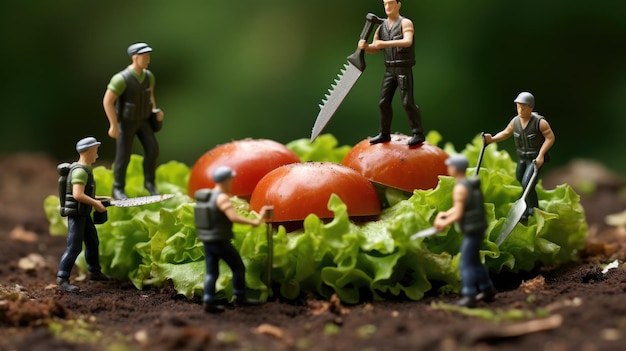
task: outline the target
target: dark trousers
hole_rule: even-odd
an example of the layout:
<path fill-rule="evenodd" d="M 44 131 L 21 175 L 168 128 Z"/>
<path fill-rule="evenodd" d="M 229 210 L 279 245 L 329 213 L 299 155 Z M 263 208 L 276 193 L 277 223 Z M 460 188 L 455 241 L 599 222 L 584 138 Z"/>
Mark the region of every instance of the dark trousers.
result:
<path fill-rule="evenodd" d="M 522 189 L 526 189 L 526 187 L 530 186 L 529 192 L 526 198 L 527 212 L 532 213 L 533 208 L 538 208 L 538 196 L 536 190 L 536 185 L 539 178 L 538 175 L 532 184 L 529 184 L 531 178 L 533 173 L 534 168 L 532 164 L 534 158 L 530 158 L 520 157 L 517 163 L 516 172 L 516 179 L 521 183 Z"/>
<path fill-rule="evenodd" d="M 390 134 L 393 113 L 392 108 L 392 101 L 397 88 L 400 88 L 401 101 L 411 128 L 413 134 L 423 134 L 423 130 L 421 120 L 421 113 L 419 107 L 415 104 L 414 99 L 413 78 L 412 67 L 387 67 L 382 84 L 379 103 L 380 115 L 380 133 L 386 134 Z"/>
<path fill-rule="evenodd" d="M 462 285 L 462 295 L 467 296 L 476 296 L 478 292 L 493 289 L 493 284 L 486 268 L 482 263 L 480 259 L 480 246 L 484 238 L 484 232 L 478 233 L 470 233 L 465 235 L 461 247 L 460 270 Z"/>
<path fill-rule="evenodd" d="M 216 282 L 219 276 L 219 260 L 223 259 L 231 269 L 232 273 L 233 292 L 235 296 L 245 296 L 245 267 L 240 255 L 230 241 L 221 241 L 219 242 L 204 242 L 206 266 L 206 274 L 204 282 L 204 291 L 203 302 L 213 302 L 215 298 L 216 288 Z"/>
<path fill-rule="evenodd" d="M 116 154 L 114 164 L 114 188 L 120 189 L 124 189 L 127 168 L 130 160 L 133 142 L 135 135 L 137 136 L 144 149 L 143 169 L 144 173 L 144 183 L 154 183 L 157 160 L 159 153 L 159 147 L 153 130 L 148 120 L 142 121 L 127 121 L 119 122 L 119 135 L 116 141 Z"/>
<path fill-rule="evenodd" d="M 72 269 L 78 256 L 82 250 L 84 242 L 85 246 L 85 257 L 87 264 L 88 271 L 95 272 L 102 270 L 99 263 L 99 241 L 96 229 L 94 223 L 89 215 L 83 215 L 81 216 L 68 216 L 68 226 L 67 247 L 61 258 L 57 276 L 65 279 L 69 278 Z"/>

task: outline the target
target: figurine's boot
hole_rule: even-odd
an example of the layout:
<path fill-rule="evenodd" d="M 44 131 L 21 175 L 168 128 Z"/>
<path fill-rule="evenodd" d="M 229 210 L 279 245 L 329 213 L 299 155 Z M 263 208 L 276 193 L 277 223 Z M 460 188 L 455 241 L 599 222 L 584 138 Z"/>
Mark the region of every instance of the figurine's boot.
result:
<path fill-rule="evenodd" d="M 481 300 L 486 302 L 490 302 L 494 301 L 495 296 L 496 292 L 495 288 L 491 287 L 491 288 L 482 291 L 476 296 L 476 300 Z"/>
<path fill-rule="evenodd" d="M 151 195 L 159 195 L 159 193 L 156 188 L 155 184 L 152 182 L 146 182 L 144 185 L 145 187 Z"/>
<path fill-rule="evenodd" d="M 236 307 L 247 306 L 253 306 L 260 305 L 263 303 L 260 301 L 255 299 L 251 299 L 244 296 L 236 295 L 233 298 L 233 302 Z"/>
<path fill-rule="evenodd" d="M 92 281 L 109 281 L 111 278 L 107 275 L 104 274 L 100 271 L 96 271 L 92 272 L 88 272 L 87 274 L 87 278 Z"/>
<path fill-rule="evenodd" d="M 60 277 L 57 277 L 57 278 L 56 282 L 58 287 L 62 290 L 69 292 L 78 293 L 81 289 L 77 286 L 73 285 L 69 283 L 69 279 Z"/>
<path fill-rule="evenodd" d="M 424 142 L 425 140 L 425 138 L 424 133 L 416 129 L 413 129 L 413 133 L 412 138 L 408 141 L 408 145 L 411 146 L 415 146 L 420 144 Z"/>
<path fill-rule="evenodd" d="M 457 306 L 466 307 L 470 308 L 475 307 L 476 303 L 476 296 L 472 295 L 467 295 L 469 296 L 465 296 L 458 301 L 456 303 Z"/>
<path fill-rule="evenodd" d="M 374 144 L 388 142 L 391 140 L 390 134 L 388 133 L 384 133 L 380 132 L 377 136 L 371 138 L 369 142 L 371 143 L 369 144 Z"/>
<path fill-rule="evenodd" d="M 126 199 L 128 198 L 124 190 L 124 187 L 118 187 L 114 186 L 112 193 L 112 196 L 113 198 L 118 200 L 122 199 Z"/>
<path fill-rule="evenodd" d="M 225 311 L 224 307 L 216 304 L 215 301 L 211 300 L 209 301 L 204 301 L 203 304 L 203 308 L 205 312 L 210 313 L 221 313 Z"/>

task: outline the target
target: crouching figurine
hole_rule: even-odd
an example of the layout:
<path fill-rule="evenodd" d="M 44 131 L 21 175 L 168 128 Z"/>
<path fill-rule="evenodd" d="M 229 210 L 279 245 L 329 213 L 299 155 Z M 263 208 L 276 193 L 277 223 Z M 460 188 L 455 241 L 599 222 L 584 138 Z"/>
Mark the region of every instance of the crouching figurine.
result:
<path fill-rule="evenodd" d="M 206 265 L 206 273 L 204 283 L 203 306 L 206 312 L 214 313 L 223 311 L 223 306 L 217 305 L 215 300 L 216 284 L 219 274 L 219 260 L 223 259 L 232 270 L 232 279 L 234 296 L 233 300 L 234 306 L 259 305 L 261 301 L 245 298 L 245 267 L 240 255 L 231 242 L 234 236 L 232 228 L 233 222 L 258 226 L 265 214 L 266 208 L 263 208 L 259 218 L 253 220 L 240 216 L 235 210 L 230 200 L 230 194 L 232 183 L 232 179 L 236 174 L 230 167 L 222 166 L 213 171 L 212 177 L 216 185 L 213 189 L 200 189 L 195 192 L 195 198 L 197 202 L 195 208 L 195 221 L 198 238 L 204 244 Z"/>

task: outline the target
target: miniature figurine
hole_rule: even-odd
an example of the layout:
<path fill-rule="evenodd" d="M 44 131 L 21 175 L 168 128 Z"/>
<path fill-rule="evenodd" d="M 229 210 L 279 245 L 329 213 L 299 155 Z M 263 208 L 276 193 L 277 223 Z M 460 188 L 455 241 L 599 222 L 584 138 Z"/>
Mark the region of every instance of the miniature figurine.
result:
<path fill-rule="evenodd" d="M 480 246 L 484 239 L 487 226 L 487 222 L 482 192 L 480 186 L 480 179 L 476 176 L 467 179 L 465 174 L 468 164 L 467 158 L 459 153 L 450 157 L 444 162 L 448 167 L 448 173 L 456 179 L 456 183 L 453 189 L 453 206 L 447 211 L 438 213 L 434 222 L 434 226 L 437 231 L 441 231 L 447 226 L 457 221 L 464 236 L 460 252 L 460 269 L 462 284 L 462 292 L 463 298 L 458 301 L 456 305 L 473 308 L 478 300 L 493 301 L 496 291 L 487 271 L 480 259 Z"/>
<path fill-rule="evenodd" d="M 212 177 L 216 185 L 213 189 L 199 189 L 194 194 L 197 201 L 195 209 L 195 220 L 198 238 L 205 245 L 206 273 L 204 284 L 203 304 L 205 311 L 213 313 L 223 311 L 223 307 L 216 304 L 215 297 L 216 290 L 215 285 L 219 275 L 219 260 L 222 259 L 228 264 L 232 271 L 232 278 L 234 294 L 233 301 L 235 306 L 258 305 L 261 301 L 245 298 L 245 267 L 241 257 L 231 242 L 233 235 L 232 227 L 233 223 L 249 224 L 256 227 L 261 223 L 261 219 L 265 216 L 266 208 L 261 209 L 260 218 L 253 220 L 240 216 L 232 206 L 229 196 L 232 184 L 232 178 L 236 176 L 235 172 L 228 166 L 220 166 L 213 172 Z"/>
<path fill-rule="evenodd" d="M 77 142 L 76 150 L 80 155 L 78 161 L 70 165 L 67 174 L 66 186 L 64 188 L 65 195 L 61 201 L 61 216 L 68 216 L 68 226 L 67 247 L 61 258 L 56 282 L 60 289 L 70 292 L 79 292 L 80 288 L 69 283 L 70 273 L 77 257 L 81 253 L 83 242 L 85 245 L 85 256 L 88 271 L 87 278 L 98 282 L 111 279 L 102 273 L 99 261 L 99 244 L 98 235 L 93 221 L 90 216 L 93 208 L 99 213 L 106 213 L 106 208 L 101 202 L 95 199 L 95 183 L 92 171 L 92 165 L 98 157 L 98 148 L 101 143 L 93 137 L 86 137 Z"/>
<path fill-rule="evenodd" d="M 425 139 L 422 127 L 420 110 L 414 101 L 413 75 L 411 67 L 415 65 L 414 34 L 414 27 L 412 21 L 400 16 L 401 0 L 382 0 L 387 17 L 377 29 L 370 45 L 362 38 L 357 46 L 369 54 L 374 54 L 383 49 L 386 69 L 380 93 L 379 107 L 380 111 L 380 133 L 369 140 L 371 144 L 386 142 L 390 141 L 390 133 L 392 118 L 392 100 L 397 88 L 400 88 L 402 104 L 408 118 L 413 136 L 408 142 L 409 146 L 420 145 Z"/>
<path fill-rule="evenodd" d="M 534 169 L 533 160 L 539 170 L 545 162 L 549 160 L 549 156 L 548 152 L 554 143 L 555 137 L 553 132 L 549 124 L 544 117 L 534 112 L 535 100 L 534 96 L 528 92 L 521 92 L 514 101 L 516 104 L 518 115 L 513 118 L 506 127 L 506 128 L 495 135 L 485 134 L 485 140 L 487 144 L 504 140 L 514 134 L 518 157 L 516 172 L 516 179 L 521 183 L 523 190 L 530 186 L 530 190 L 526 199 L 526 211 L 520 220 L 525 221 L 534 214 L 534 208 L 538 207 L 538 198 L 535 188 L 538 178 L 536 175 L 532 184 L 529 184 L 533 176 Z"/>
<path fill-rule="evenodd" d="M 154 94 L 155 77 L 147 68 L 150 62 L 150 53 L 153 49 L 145 43 L 137 43 L 129 46 L 127 52 L 133 61 L 127 68 L 113 76 L 108 85 L 103 100 L 103 107 L 110 124 L 108 135 L 116 140 L 116 154 L 114 162 L 114 172 L 113 197 L 118 200 L 127 198 L 125 191 L 125 182 L 126 172 L 130 159 L 133 140 L 136 134 L 144 149 L 144 185 L 151 195 L 158 195 L 155 185 L 155 175 L 157 158 L 159 153 L 159 147 L 154 133 L 161 129 L 163 118 L 163 111 L 157 109 Z"/>

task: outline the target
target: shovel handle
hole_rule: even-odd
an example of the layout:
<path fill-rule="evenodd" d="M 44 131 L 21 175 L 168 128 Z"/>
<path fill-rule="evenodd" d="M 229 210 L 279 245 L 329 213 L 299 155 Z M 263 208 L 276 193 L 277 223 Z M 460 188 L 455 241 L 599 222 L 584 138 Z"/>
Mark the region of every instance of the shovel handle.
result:
<path fill-rule="evenodd" d="M 481 135 L 483 143 L 482 146 L 477 163 L 475 172 L 475 176 L 478 176 L 484 153 L 487 145 L 484 132 L 481 132 Z"/>
<path fill-rule="evenodd" d="M 538 168 L 536 164 L 536 159 L 532 161 L 533 172 L 523 193 L 521 199 L 525 200 L 536 178 L 538 173 Z"/>
<path fill-rule="evenodd" d="M 360 35 L 360 40 L 367 40 L 369 37 L 374 27 L 374 25 L 382 23 L 383 19 L 380 18 L 371 12 L 366 15 L 366 21 L 364 26 Z M 357 68 L 363 72 L 366 66 L 364 58 L 364 50 L 358 48 L 352 55 L 348 56 L 347 60 Z"/>

